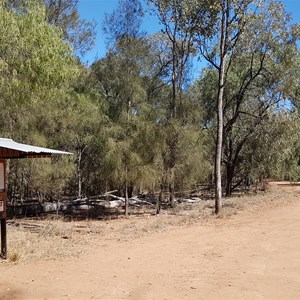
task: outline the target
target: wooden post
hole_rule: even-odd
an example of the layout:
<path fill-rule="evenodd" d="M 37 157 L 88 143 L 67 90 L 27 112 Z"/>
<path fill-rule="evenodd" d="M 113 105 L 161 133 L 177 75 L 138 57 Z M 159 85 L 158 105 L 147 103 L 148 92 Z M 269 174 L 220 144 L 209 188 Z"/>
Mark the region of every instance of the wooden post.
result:
<path fill-rule="evenodd" d="M 5 219 L 1 219 L 1 257 L 4 259 L 8 258 L 7 257 L 7 243 L 6 226 L 6 217 Z"/>
<path fill-rule="evenodd" d="M 6 188 L 6 168 L 5 161 L 4 159 L 0 159 L 0 209 L 1 229 L 1 252 L 0 254 L 3 259 L 7 259 L 7 243 L 6 214 L 7 207 L 6 204 L 7 199 Z"/>

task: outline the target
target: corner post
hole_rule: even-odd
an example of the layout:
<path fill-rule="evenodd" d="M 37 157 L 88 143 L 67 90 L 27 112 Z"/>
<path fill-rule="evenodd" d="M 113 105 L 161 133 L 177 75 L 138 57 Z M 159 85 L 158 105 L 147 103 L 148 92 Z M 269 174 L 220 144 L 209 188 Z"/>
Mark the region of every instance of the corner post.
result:
<path fill-rule="evenodd" d="M 0 254 L 3 259 L 7 259 L 7 233 L 6 220 L 7 208 L 6 201 L 7 203 L 6 182 L 6 166 L 5 161 L 4 159 L 0 159 L 0 209 L 1 229 L 1 252 Z"/>

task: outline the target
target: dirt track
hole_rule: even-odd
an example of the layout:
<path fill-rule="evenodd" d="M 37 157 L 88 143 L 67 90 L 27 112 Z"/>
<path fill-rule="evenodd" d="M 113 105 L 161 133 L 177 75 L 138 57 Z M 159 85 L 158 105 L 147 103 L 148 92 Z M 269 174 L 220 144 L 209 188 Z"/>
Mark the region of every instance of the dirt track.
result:
<path fill-rule="evenodd" d="M 100 236 L 92 245 L 86 245 L 87 255 L 72 259 L 64 259 L 60 261 L 32 262 L 22 265 L 0 264 L 0 299 L 152 299 L 232 299 L 236 300 L 279 299 L 300 299 L 300 202 L 296 198 L 300 192 L 300 188 L 283 187 L 289 193 L 293 193 L 295 199 L 287 205 L 271 206 L 268 211 L 265 206 L 255 212 L 243 212 L 228 219 L 223 219 L 176 229 L 167 232 L 150 234 L 144 237 L 128 241 L 102 240 Z"/>

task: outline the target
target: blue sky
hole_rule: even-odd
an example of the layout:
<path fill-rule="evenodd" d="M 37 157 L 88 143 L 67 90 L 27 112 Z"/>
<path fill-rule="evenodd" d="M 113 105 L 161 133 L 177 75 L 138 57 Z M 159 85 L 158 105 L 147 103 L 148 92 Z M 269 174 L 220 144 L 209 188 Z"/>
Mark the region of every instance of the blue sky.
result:
<path fill-rule="evenodd" d="M 83 57 L 83 62 L 89 64 L 90 64 L 97 59 L 103 57 L 105 54 L 105 38 L 102 31 L 102 24 L 104 17 L 106 13 L 111 13 L 117 6 L 119 0 L 79 0 L 79 12 L 82 18 L 88 20 L 95 20 L 97 24 L 96 31 L 97 33 L 95 47 L 90 51 Z M 284 0 L 283 2 L 285 3 L 287 11 L 291 14 L 295 22 L 300 22 L 300 0 Z M 159 25 L 154 19 L 153 17 L 147 16 L 144 20 L 142 29 L 149 33 L 153 33 L 160 30 Z"/>
<path fill-rule="evenodd" d="M 105 37 L 102 30 L 102 25 L 105 15 L 111 13 L 117 6 L 119 0 L 79 0 L 79 12 L 82 18 L 88 20 L 95 20 L 97 24 L 96 30 L 97 34 L 94 49 L 85 55 L 83 62 L 90 64 L 96 59 L 104 56 L 106 51 L 105 42 Z M 149 16 L 145 16 L 141 29 L 149 33 L 154 33 L 160 30 L 159 24 L 156 22 L 154 17 Z"/>

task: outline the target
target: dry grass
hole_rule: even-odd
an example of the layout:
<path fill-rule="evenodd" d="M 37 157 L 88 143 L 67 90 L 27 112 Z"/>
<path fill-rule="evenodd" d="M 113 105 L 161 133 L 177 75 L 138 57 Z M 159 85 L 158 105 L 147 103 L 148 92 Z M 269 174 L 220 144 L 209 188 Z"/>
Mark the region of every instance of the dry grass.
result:
<path fill-rule="evenodd" d="M 9 224 L 8 229 L 8 257 L 9 261 L 16 263 L 20 261 L 47 259 L 59 259 L 63 257 L 68 257 L 77 256 L 83 252 L 75 247 L 78 242 L 73 239 L 74 231 L 73 226 L 60 220 L 47 220 L 40 224 L 42 222 L 35 221 L 35 223 L 29 222 L 30 226 L 26 226 L 26 220 L 20 224 L 18 223 Z M 38 224 L 36 227 L 32 226 L 36 223 Z"/>
<path fill-rule="evenodd" d="M 213 212 L 214 204 L 214 200 L 207 200 L 194 204 L 178 204 L 175 209 L 171 209 L 163 210 L 161 214 L 156 216 L 152 210 L 146 211 L 144 215 L 138 214 L 132 215 L 126 219 L 122 217 L 113 220 L 105 221 L 98 221 L 92 220 L 67 222 L 62 219 L 52 218 L 45 220 L 22 220 L 9 223 L 8 230 L 8 255 L 9 261 L 13 263 L 24 262 L 31 260 L 60 259 L 64 257 L 75 257 L 84 253 L 85 245 L 91 245 L 94 240 L 101 238 L 101 241 L 109 240 L 122 241 L 126 241 L 142 237 L 153 233 L 166 231 L 183 226 L 189 226 L 197 223 L 202 224 L 208 222 L 213 222 L 224 221 L 236 215 L 243 213 L 250 213 L 286 204 L 297 199 L 300 192 L 300 187 L 296 186 L 292 189 L 287 190 L 284 186 L 276 185 L 271 185 L 271 188 L 264 192 L 258 194 L 246 195 L 239 197 L 234 197 L 225 199 L 221 213 L 216 217 Z"/>

